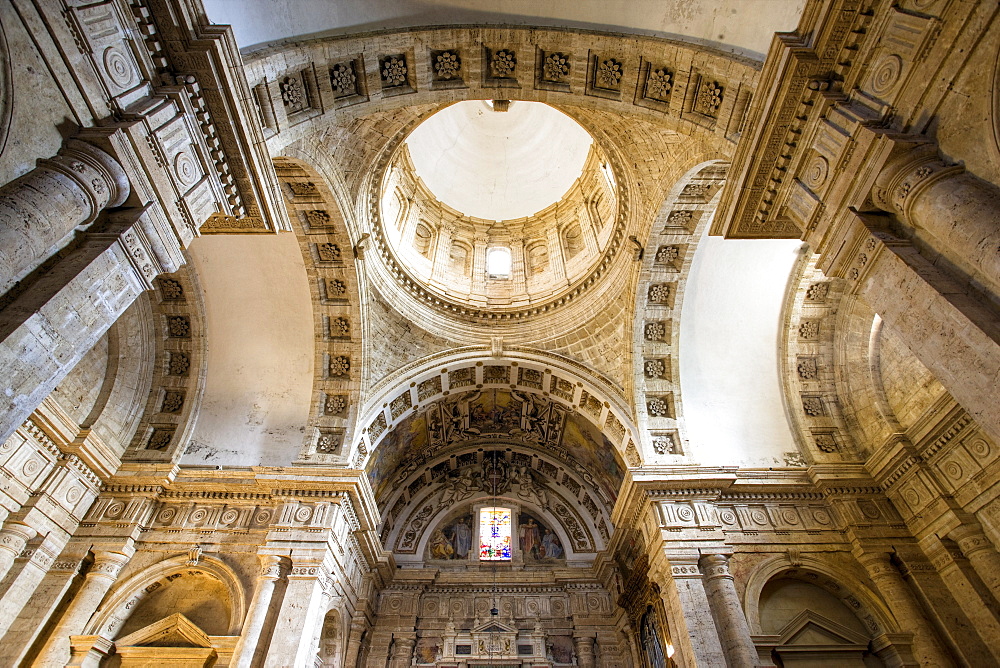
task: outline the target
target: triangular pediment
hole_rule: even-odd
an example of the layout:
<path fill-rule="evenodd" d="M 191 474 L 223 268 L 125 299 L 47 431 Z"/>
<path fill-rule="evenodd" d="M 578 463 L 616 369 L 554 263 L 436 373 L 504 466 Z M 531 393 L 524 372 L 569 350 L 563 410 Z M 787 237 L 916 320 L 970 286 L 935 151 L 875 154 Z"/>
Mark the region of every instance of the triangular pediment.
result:
<path fill-rule="evenodd" d="M 477 634 L 482 633 L 517 633 L 517 628 L 492 620 L 472 629 L 471 633 Z"/>
<path fill-rule="evenodd" d="M 788 622 L 779 634 L 780 640 L 778 644 L 783 645 L 867 645 L 870 639 L 861 634 L 821 615 L 810 610 L 805 610 Z"/>
<path fill-rule="evenodd" d="M 175 613 L 134 632 L 115 641 L 116 647 L 179 647 L 212 648 L 211 638 L 206 634 L 195 624 L 181 613 Z"/>

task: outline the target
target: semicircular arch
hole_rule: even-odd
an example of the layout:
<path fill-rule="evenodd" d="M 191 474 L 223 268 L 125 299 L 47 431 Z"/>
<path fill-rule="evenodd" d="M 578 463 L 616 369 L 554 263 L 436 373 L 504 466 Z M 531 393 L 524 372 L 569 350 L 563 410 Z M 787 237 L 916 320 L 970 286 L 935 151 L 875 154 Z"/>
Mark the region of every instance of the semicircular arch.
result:
<path fill-rule="evenodd" d="M 87 627 L 87 633 L 112 638 L 117 636 L 133 612 L 151 593 L 171 583 L 177 575 L 209 577 L 221 583 L 228 595 L 230 614 L 228 625 L 229 635 L 238 635 L 247 611 L 245 589 L 235 571 L 224 562 L 214 557 L 202 556 L 193 564 L 191 556 L 186 553 L 166 559 L 144 569 L 115 586 L 95 613 Z"/>

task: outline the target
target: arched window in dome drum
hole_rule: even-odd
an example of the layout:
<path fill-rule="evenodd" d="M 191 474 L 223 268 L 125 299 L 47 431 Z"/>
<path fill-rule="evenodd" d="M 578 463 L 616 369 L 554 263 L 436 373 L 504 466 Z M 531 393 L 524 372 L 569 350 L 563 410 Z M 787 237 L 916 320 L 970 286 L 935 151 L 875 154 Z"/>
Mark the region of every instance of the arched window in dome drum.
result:
<path fill-rule="evenodd" d="M 509 248 L 503 247 L 494 247 L 487 251 L 486 263 L 487 274 L 489 278 L 498 279 L 504 279 L 509 277 L 511 272 L 511 253 Z"/>

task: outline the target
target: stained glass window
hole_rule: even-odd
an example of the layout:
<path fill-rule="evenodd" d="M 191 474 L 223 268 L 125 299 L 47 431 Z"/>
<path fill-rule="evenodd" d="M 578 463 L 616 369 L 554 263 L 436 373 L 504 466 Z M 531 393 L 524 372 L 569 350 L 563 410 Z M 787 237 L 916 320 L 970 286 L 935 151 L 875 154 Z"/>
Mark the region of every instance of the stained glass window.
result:
<path fill-rule="evenodd" d="M 511 510 L 507 508 L 490 507 L 480 509 L 480 560 L 511 560 L 511 544 Z"/>

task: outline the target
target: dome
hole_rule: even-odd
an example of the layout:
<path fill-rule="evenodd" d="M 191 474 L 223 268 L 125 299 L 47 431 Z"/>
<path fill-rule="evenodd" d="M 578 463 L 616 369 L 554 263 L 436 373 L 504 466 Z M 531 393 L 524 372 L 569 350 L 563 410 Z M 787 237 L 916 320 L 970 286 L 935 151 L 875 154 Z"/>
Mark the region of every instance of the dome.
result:
<path fill-rule="evenodd" d="M 572 291 L 575 295 L 594 283 L 620 245 L 624 229 L 618 205 L 625 196 L 608 155 L 582 126 L 565 114 L 543 103 L 519 101 L 488 102 L 475 100 L 447 106 L 420 123 L 390 159 L 377 193 L 379 216 L 376 234 L 379 250 L 395 280 L 433 306 L 479 318 L 510 317 L 546 309 Z"/>
<path fill-rule="evenodd" d="M 581 174 L 593 141 L 587 131 L 565 114 L 545 104 L 534 102 L 512 102 L 506 112 L 495 112 L 489 102 L 467 101 L 449 106 L 430 117 L 413 131 L 406 142 L 416 173 L 440 201 L 468 216 L 497 221 L 531 216 L 561 199 Z"/>

